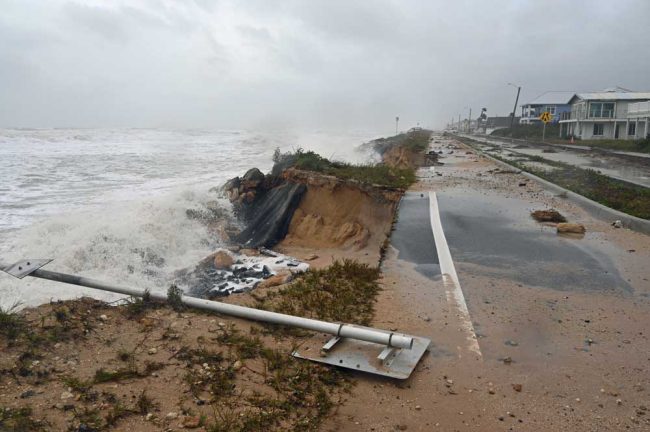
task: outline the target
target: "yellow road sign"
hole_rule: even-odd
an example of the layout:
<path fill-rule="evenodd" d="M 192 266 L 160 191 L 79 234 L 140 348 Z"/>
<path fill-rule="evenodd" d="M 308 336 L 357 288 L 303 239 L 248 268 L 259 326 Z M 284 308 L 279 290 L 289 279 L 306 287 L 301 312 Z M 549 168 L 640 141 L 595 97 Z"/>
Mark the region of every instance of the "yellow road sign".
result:
<path fill-rule="evenodd" d="M 540 116 L 539 119 L 545 123 L 547 123 L 551 121 L 553 117 L 550 112 L 546 111 L 547 112 L 543 112 Z"/>

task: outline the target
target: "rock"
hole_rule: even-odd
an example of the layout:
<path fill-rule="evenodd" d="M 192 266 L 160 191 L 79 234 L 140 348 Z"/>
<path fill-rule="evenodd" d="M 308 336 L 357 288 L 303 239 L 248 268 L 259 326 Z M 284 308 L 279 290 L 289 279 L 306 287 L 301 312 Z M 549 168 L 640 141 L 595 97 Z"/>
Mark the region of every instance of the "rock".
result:
<path fill-rule="evenodd" d="M 421 410 L 421 406 L 420 405 L 416 405 L 415 408 L 415 410 L 419 410 L 417 411 Z"/>
<path fill-rule="evenodd" d="M 264 181 L 265 177 L 263 173 L 259 169 L 255 168 L 250 168 L 244 175 L 241 180 L 241 184 L 240 189 L 241 187 L 250 188 L 254 188 Z"/>
<path fill-rule="evenodd" d="M 148 354 L 151 355 L 153 355 L 157 353 L 157 349 L 155 347 L 148 349 Z"/>
<path fill-rule="evenodd" d="M 174 412 L 169 412 L 165 417 L 166 419 L 171 420 L 178 418 L 178 413 Z"/>
<path fill-rule="evenodd" d="M 615 220 L 611 225 L 616 228 L 622 228 L 623 226 L 622 221 L 620 220 Z"/>
<path fill-rule="evenodd" d="M 516 383 L 517 384 L 512 384 L 512 386 L 513 390 L 517 392 L 521 392 L 522 390 L 522 384 Z"/>
<path fill-rule="evenodd" d="M 275 275 L 271 276 L 264 280 L 259 283 L 256 288 L 260 288 L 263 289 L 273 287 L 287 283 L 291 280 L 292 274 L 289 272 L 280 272 Z"/>
<path fill-rule="evenodd" d="M 74 394 L 68 391 L 65 391 L 61 393 L 61 397 L 59 397 L 63 400 L 69 399 L 74 397 Z"/>
<path fill-rule="evenodd" d="M 512 362 L 512 361 L 511 357 L 507 356 L 509 357 L 502 358 L 504 359 L 502 360 L 504 364 L 511 364 Z"/>
<path fill-rule="evenodd" d="M 518 343 L 516 341 L 512 340 L 506 340 L 505 343 L 505 345 L 509 346 L 514 347 L 518 346 Z"/>
<path fill-rule="evenodd" d="M 24 392 L 20 394 L 20 398 L 25 399 L 33 396 L 37 393 L 34 390 L 30 389 L 31 390 L 24 391 Z"/>
<path fill-rule="evenodd" d="M 232 368 L 234 369 L 232 370 L 238 371 L 243 367 L 243 363 L 239 360 L 238 360 L 234 362 Z"/>
<path fill-rule="evenodd" d="M 533 218 L 539 222 L 553 222 L 555 223 L 566 222 L 566 218 L 556 210 L 552 209 L 547 210 L 537 210 L 532 212 L 531 215 Z"/>
<path fill-rule="evenodd" d="M 108 320 L 108 316 L 104 314 L 103 314 L 99 316 L 99 319 L 102 321 L 106 321 Z"/>
<path fill-rule="evenodd" d="M 145 418 L 146 421 L 150 421 L 152 420 L 154 416 L 153 413 L 148 413 Z"/>
<path fill-rule="evenodd" d="M 315 254 L 312 254 L 305 258 L 306 261 L 311 261 L 315 260 L 319 258 L 319 256 Z"/>
<path fill-rule="evenodd" d="M 218 269 L 230 269 L 233 264 L 234 264 L 234 260 L 231 255 L 224 251 L 218 251 L 214 256 L 214 266 Z"/>
<path fill-rule="evenodd" d="M 183 427 L 190 429 L 198 428 L 201 424 L 201 417 L 199 416 L 186 416 L 185 418 L 184 416 L 182 423 Z"/>
<path fill-rule="evenodd" d="M 586 231 L 585 227 L 583 225 L 574 223 L 558 223 L 557 228 L 557 232 L 560 233 L 584 234 Z"/>
<path fill-rule="evenodd" d="M 261 254 L 259 250 L 257 249 L 248 248 L 244 248 L 240 250 L 240 253 L 247 256 L 258 256 Z"/>

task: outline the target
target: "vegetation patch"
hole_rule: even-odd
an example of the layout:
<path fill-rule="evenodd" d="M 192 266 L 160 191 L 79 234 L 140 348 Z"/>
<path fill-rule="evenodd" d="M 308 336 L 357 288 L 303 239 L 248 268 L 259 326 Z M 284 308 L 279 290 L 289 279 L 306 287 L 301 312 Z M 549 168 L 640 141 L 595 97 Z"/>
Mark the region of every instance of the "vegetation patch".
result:
<path fill-rule="evenodd" d="M 24 397 L 47 398 L 33 407 L 37 411 L 0 408 L 0 430 L 91 430 L 100 431 L 115 430 L 127 424 L 138 431 L 147 422 L 156 428 L 177 430 L 186 424 L 197 425 L 207 431 L 231 431 L 316 430 L 352 386 L 345 371 L 292 357 L 291 352 L 304 341 L 306 332 L 274 328 L 257 324 L 234 324 L 230 319 L 202 311 L 185 310 L 181 315 L 173 310 L 174 301 L 152 305 L 147 301 L 140 303 L 133 300 L 111 309 L 114 319 L 100 318 L 109 309 L 104 303 L 84 300 L 52 304 L 24 313 L 13 312 L 2 319 L 19 330 L 0 333 L 1 349 L 8 347 L 8 333 L 15 339 L 0 366 L 0 379 L 7 390 L 0 403 L 6 405 L 20 399 L 25 383 L 34 389 Z M 310 271 L 285 288 L 265 290 L 256 302 L 267 309 L 322 319 L 369 324 L 372 317 L 375 298 L 379 290 L 377 268 L 346 260 L 321 270 Z M 78 360 L 93 355 L 100 349 L 103 353 L 91 367 Z M 176 384 L 152 398 L 151 388 L 159 389 L 161 382 Z M 42 417 L 52 422 L 52 426 L 32 419 Z M 117 382 L 119 396 L 110 392 Z M 94 324 L 100 332 L 86 332 Z M 154 353 L 149 348 L 154 340 L 157 349 Z M 42 340 L 48 341 L 43 346 L 33 342 Z M 21 386 L 13 385 L 18 376 Z M 125 343 L 136 348 L 124 349 Z M 125 315 L 139 319 L 126 320 Z"/>
<path fill-rule="evenodd" d="M 406 133 L 402 133 L 389 138 L 381 138 L 371 141 L 372 148 L 379 154 L 382 155 L 391 149 L 397 147 L 403 147 L 417 153 L 422 152 L 428 149 L 428 145 L 431 134 L 431 131 L 427 130 L 413 130 Z"/>
<path fill-rule="evenodd" d="M 0 430 L 8 432 L 33 432 L 46 430 L 47 422 L 36 420 L 32 417 L 32 409 L 28 407 L 16 408 L 7 408 L 0 406 Z"/>
<path fill-rule="evenodd" d="M 379 269 L 347 259 L 342 261 L 336 261 L 329 267 L 318 270 L 313 269 L 307 272 L 287 287 L 274 292 L 269 292 L 264 296 L 256 296 L 258 307 L 278 312 L 324 320 L 345 322 L 363 325 L 369 325 L 373 315 L 376 297 L 380 289 L 378 282 L 379 274 Z"/>
<path fill-rule="evenodd" d="M 329 160 L 312 151 L 305 151 L 299 148 L 295 152 L 281 153 L 277 148 L 273 158 L 275 163 L 274 172 L 280 172 L 285 169 L 294 168 L 301 170 L 315 172 L 333 176 L 343 180 L 354 180 L 365 184 L 396 188 L 406 189 L 417 180 L 414 169 L 410 168 L 394 168 L 381 164 L 352 164 Z"/>

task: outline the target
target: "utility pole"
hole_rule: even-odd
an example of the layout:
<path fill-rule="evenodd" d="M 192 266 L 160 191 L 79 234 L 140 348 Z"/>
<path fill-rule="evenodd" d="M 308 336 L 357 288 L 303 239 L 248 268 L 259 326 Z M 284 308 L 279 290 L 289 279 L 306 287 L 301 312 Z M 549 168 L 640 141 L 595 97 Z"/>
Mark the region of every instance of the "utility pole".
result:
<path fill-rule="evenodd" d="M 399 116 L 396 116 L 396 129 L 395 133 L 398 134 L 398 130 Z"/>
<path fill-rule="evenodd" d="M 458 133 L 462 132 L 461 131 L 461 114 L 459 114 L 458 117 Z"/>
<path fill-rule="evenodd" d="M 514 124 L 514 120 L 516 113 L 518 102 L 518 101 L 520 94 L 521 86 L 517 86 L 511 83 L 507 84 L 514 87 L 517 87 L 517 93 L 514 107 L 512 113 L 510 125 L 511 133 L 512 135 L 512 129 Z"/>
<path fill-rule="evenodd" d="M 468 125 L 468 133 L 472 134 L 471 133 L 471 114 L 472 110 L 470 106 L 469 110 Z"/>

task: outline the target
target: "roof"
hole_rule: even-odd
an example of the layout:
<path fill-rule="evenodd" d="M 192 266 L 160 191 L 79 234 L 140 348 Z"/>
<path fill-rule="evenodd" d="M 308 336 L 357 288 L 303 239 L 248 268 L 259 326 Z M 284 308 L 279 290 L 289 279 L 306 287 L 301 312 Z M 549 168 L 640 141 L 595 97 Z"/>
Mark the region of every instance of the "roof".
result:
<path fill-rule="evenodd" d="M 540 95 L 536 98 L 524 105 L 557 105 L 568 104 L 573 97 L 577 93 L 566 91 L 550 91 Z"/>
<path fill-rule="evenodd" d="M 575 97 L 584 100 L 650 100 L 650 92 L 635 92 L 619 87 L 611 88 L 599 92 L 581 93 L 576 94 Z"/>

